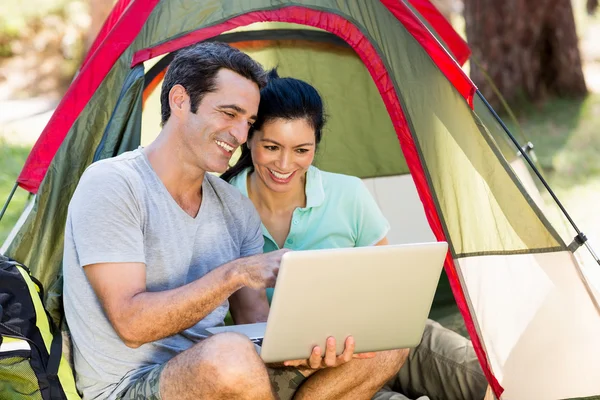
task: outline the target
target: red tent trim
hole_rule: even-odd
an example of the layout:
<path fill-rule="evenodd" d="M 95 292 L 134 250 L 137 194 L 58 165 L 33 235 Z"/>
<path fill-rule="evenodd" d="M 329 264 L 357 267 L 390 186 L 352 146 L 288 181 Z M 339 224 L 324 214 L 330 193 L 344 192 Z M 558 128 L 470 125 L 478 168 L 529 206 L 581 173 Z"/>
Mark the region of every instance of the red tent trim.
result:
<path fill-rule="evenodd" d="M 118 0 L 105 21 L 89 50 L 80 68 L 81 70 L 85 66 L 99 46 L 101 45 L 110 32 L 120 19 L 123 14 L 127 8 L 133 0 Z"/>
<path fill-rule="evenodd" d="M 388 9 L 404 26 L 417 42 L 421 44 L 422 48 L 426 51 L 433 61 L 464 98 L 473 110 L 473 98 L 477 88 L 454 59 L 430 32 L 427 28 L 410 9 L 402 1 L 394 0 L 380 0 Z"/>
<path fill-rule="evenodd" d="M 434 5 L 428 0 L 408 0 L 411 5 L 431 24 L 444 42 L 449 48 L 454 57 L 462 67 L 471 55 L 471 51 L 467 44 L 460 35 L 456 32 L 452 26 Z"/>

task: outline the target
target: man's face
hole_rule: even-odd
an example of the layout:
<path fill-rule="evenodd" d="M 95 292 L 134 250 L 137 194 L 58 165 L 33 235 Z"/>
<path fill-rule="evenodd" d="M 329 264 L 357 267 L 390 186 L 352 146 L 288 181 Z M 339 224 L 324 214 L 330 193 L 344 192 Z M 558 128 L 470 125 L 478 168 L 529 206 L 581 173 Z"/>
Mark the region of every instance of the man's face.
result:
<path fill-rule="evenodd" d="M 205 94 L 198 106 L 196 113 L 192 113 L 188 108 L 182 112 L 181 120 L 184 145 L 191 151 L 198 167 L 207 172 L 215 172 L 222 173 L 227 169 L 231 157 L 236 149 L 246 141 L 249 129 L 256 119 L 260 98 L 260 92 L 257 84 L 228 69 L 221 69 L 215 77 L 216 91 Z"/>

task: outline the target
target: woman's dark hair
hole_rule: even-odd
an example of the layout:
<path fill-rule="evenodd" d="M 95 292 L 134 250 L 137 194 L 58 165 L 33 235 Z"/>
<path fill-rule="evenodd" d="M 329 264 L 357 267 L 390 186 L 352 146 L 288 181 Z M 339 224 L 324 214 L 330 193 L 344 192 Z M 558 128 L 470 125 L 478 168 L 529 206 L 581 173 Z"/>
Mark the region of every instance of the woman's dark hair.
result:
<path fill-rule="evenodd" d="M 322 100 L 317 90 L 312 86 L 304 81 L 292 78 L 280 78 L 275 68 L 269 72 L 267 85 L 261 89 L 259 107 L 256 121 L 251 128 L 248 135 L 248 142 L 252 137 L 254 132 L 261 129 L 263 125 L 274 120 L 281 119 L 289 121 L 301 119 L 305 119 L 315 131 L 315 145 L 319 145 L 325 120 Z M 222 174 L 221 178 L 229 182 L 234 177 L 248 167 L 253 168 L 253 164 L 250 151 L 246 144 L 242 144 L 241 155 L 237 163 Z"/>

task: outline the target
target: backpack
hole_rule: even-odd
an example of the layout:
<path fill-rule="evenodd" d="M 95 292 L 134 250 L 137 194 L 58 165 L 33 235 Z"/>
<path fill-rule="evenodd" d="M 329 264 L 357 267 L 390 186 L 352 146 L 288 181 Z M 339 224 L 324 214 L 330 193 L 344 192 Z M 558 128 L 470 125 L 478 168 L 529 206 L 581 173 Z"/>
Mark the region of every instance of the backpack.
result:
<path fill-rule="evenodd" d="M 62 337 L 60 326 L 55 328 L 43 304 L 43 289 L 41 283 L 30 274 L 28 268 L 0 254 L 0 383 L 0 399 L 22 400 L 74 400 L 81 399 L 76 390 L 73 372 L 68 362 L 62 353 Z"/>

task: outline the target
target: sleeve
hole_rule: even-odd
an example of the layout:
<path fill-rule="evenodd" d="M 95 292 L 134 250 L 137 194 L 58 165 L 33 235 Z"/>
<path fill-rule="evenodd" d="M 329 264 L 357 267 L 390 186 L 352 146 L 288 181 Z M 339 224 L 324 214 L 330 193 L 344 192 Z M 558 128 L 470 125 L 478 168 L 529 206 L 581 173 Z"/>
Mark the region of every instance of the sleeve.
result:
<path fill-rule="evenodd" d="M 242 242 L 240 256 L 244 257 L 262 253 L 263 252 L 264 240 L 262 232 L 262 224 L 258 213 L 249 199 L 244 198 L 245 202 L 245 207 L 247 215 L 247 221 L 246 228 Z"/>
<path fill-rule="evenodd" d="M 75 249 L 81 266 L 98 263 L 117 262 L 145 262 L 143 232 L 140 206 L 134 195 L 131 185 L 123 175 L 111 165 L 98 165 L 90 168 L 83 174 L 69 206 L 70 221 Z"/>
<path fill-rule="evenodd" d="M 354 208 L 356 240 L 356 247 L 370 246 L 376 244 L 386 236 L 390 229 L 389 223 L 381 211 L 375 200 L 362 181 L 357 179 Z"/>

